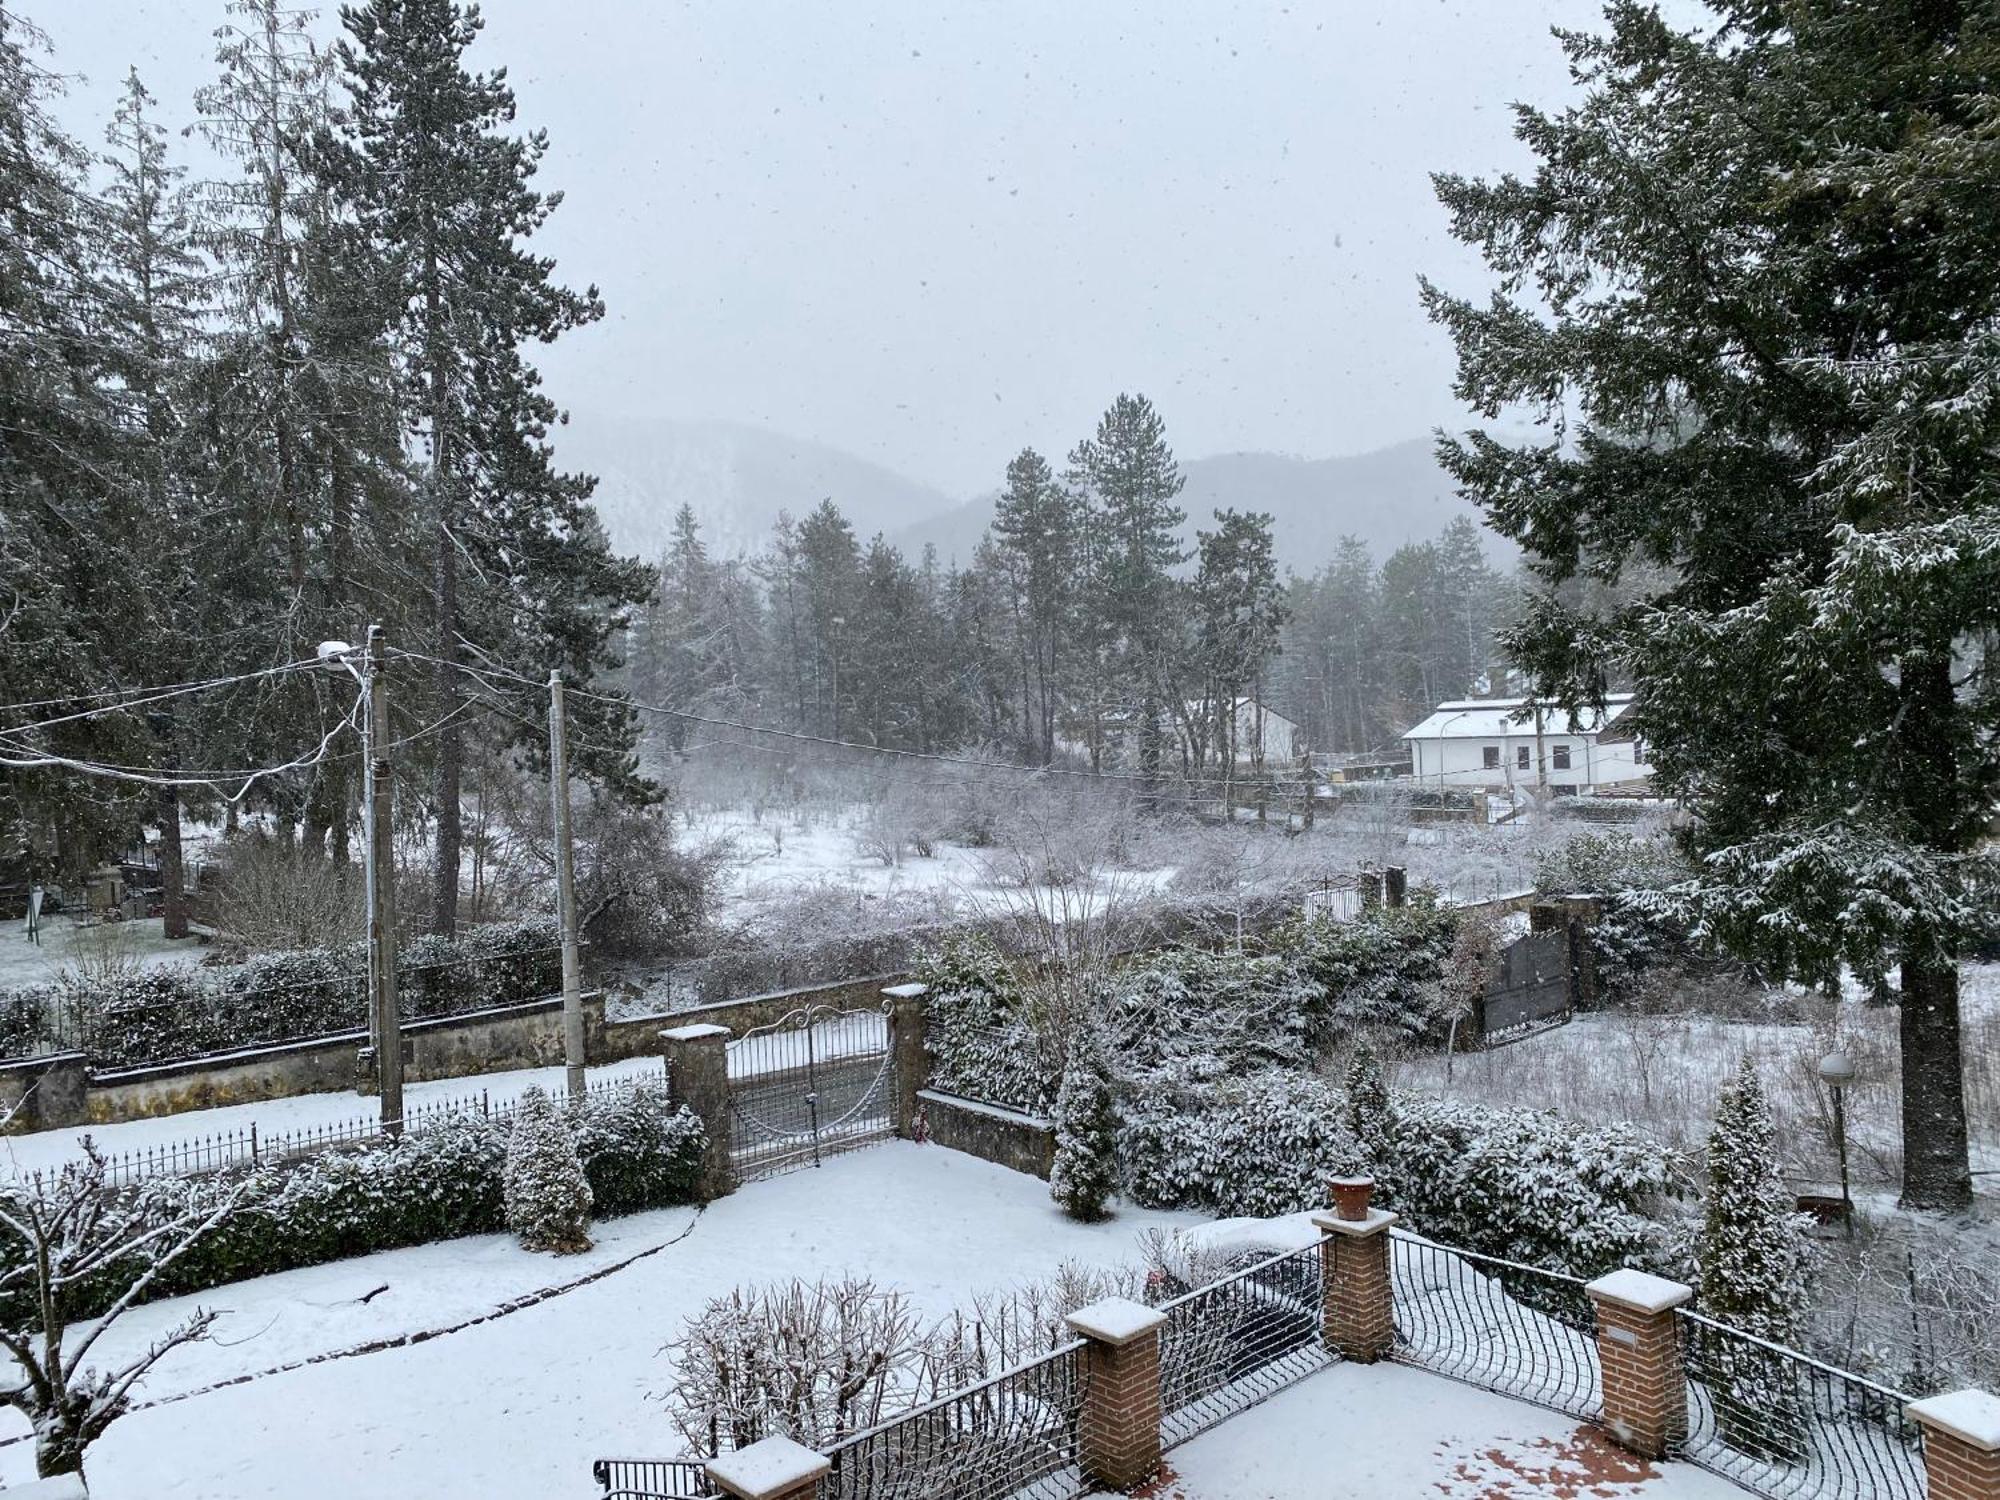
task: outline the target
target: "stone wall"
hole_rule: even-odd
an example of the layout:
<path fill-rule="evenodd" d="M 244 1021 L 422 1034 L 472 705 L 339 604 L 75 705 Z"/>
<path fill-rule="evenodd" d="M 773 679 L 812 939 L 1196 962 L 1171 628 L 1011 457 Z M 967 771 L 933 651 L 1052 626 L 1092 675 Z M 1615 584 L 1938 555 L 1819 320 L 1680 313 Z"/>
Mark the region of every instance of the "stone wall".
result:
<path fill-rule="evenodd" d="M 925 1088 L 917 1093 L 927 1139 L 934 1144 L 961 1151 L 1008 1168 L 1047 1180 L 1054 1166 L 1055 1128 L 1051 1121 L 995 1105 L 969 1100 Z"/>
<path fill-rule="evenodd" d="M 52 1119 L 44 1108 L 35 1122 L 17 1128 L 40 1129 L 63 1125 L 104 1124 L 311 1093 L 352 1091 L 365 1082 L 358 1062 L 367 1034 L 356 1032 L 90 1076 L 73 1113 Z M 415 1083 L 522 1068 L 559 1065 L 564 1061 L 560 996 L 462 1014 L 407 1022 L 403 1029 L 407 1082 Z M 603 1044 L 603 996 L 594 993 L 584 996 L 587 1046 Z M 0 1066 L 0 1108 L 7 1102 L 11 1074 Z"/>

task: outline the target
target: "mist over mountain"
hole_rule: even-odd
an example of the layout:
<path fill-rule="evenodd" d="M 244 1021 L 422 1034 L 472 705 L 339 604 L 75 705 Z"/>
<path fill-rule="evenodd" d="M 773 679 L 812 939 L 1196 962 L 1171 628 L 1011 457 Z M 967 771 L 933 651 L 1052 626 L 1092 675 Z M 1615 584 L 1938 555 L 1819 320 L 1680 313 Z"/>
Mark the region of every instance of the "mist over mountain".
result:
<path fill-rule="evenodd" d="M 1453 481 L 1437 466 L 1429 437 L 1413 439 L 1359 455 L 1314 459 L 1271 453 L 1239 452 L 1184 462 L 1186 485 L 1179 500 L 1189 519 L 1182 531 L 1191 544 L 1195 530 L 1212 527 L 1214 510 L 1227 507 L 1271 513 L 1278 565 L 1308 574 L 1331 558 L 1342 535 L 1360 536 L 1379 560 L 1404 543 L 1433 538 L 1458 516 L 1482 519 L 1477 508 L 1457 497 Z M 994 512 L 990 494 L 889 533 L 907 555 L 916 556 L 926 544 L 936 545 L 942 558 L 967 561 Z M 1511 559 L 1514 550 L 1503 540 L 1487 532 L 1489 550 L 1497 560 Z"/>
<path fill-rule="evenodd" d="M 832 498 L 862 537 L 902 527 L 953 508 L 953 497 L 869 461 L 829 446 L 741 423 L 579 415 L 554 435 L 560 466 L 597 475 L 599 483 L 593 500 L 618 550 L 651 560 L 666 544 L 674 512 L 684 502 L 693 507 L 712 553 L 724 556 L 762 548 L 781 509 L 801 516 L 825 498 Z"/>
<path fill-rule="evenodd" d="M 914 561 L 931 544 L 944 562 L 968 563 L 993 513 L 993 495 L 963 500 L 829 445 L 791 437 L 746 423 L 579 417 L 557 436 L 561 463 L 599 476 L 596 504 L 619 550 L 651 559 L 665 543 L 674 510 L 684 501 L 693 505 L 713 553 L 729 555 L 762 547 L 781 508 L 797 516 L 830 496 L 864 540 L 881 530 Z M 1459 515 L 1479 520 L 1477 509 L 1457 497 L 1451 479 L 1436 465 L 1429 438 L 1416 438 L 1364 454 L 1318 459 L 1252 451 L 1217 455 L 1185 462 L 1186 535 L 1211 524 L 1213 510 L 1229 506 L 1272 513 L 1279 566 L 1309 574 L 1331 557 L 1342 535 L 1357 534 L 1379 558 L 1406 542 L 1433 538 Z M 1506 543 L 1488 535 L 1496 560 L 1512 556 Z"/>

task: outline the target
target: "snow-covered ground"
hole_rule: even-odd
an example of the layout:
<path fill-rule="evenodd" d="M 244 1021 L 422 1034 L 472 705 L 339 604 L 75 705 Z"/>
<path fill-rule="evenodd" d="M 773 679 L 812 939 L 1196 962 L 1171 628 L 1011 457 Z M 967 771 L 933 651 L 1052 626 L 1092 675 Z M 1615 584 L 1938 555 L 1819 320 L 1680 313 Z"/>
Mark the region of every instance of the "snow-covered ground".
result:
<path fill-rule="evenodd" d="M 893 1142 L 747 1187 L 703 1211 L 665 1210 L 598 1225 L 598 1248 L 577 1259 L 529 1255 L 498 1235 L 392 1252 L 228 1286 L 197 1300 L 222 1311 L 212 1343 L 171 1353 L 141 1394 L 142 1401 L 204 1391 L 126 1416 L 91 1450 L 88 1467 L 95 1500 L 347 1500 L 354 1495 L 535 1500 L 590 1493 L 590 1460 L 606 1456 L 673 1456 L 683 1449 L 655 1397 L 670 1373 L 661 1349 L 707 1300 L 738 1285 L 855 1272 L 905 1292 L 924 1311 L 937 1315 L 988 1289 L 1050 1273 L 1066 1258 L 1098 1264 L 1137 1260 L 1136 1236 L 1147 1226 L 1189 1224 L 1191 1217 L 1126 1209 L 1105 1225 L 1081 1226 L 1059 1215 L 1041 1182 L 942 1148 Z M 592 1284 L 442 1338 L 241 1380 L 247 1374 L 466 1319 L 538 1287 L 568 1280 L 684 1234 L 685 1238 Z M 107 1359 L 170 1326 L 197 1298 L 140 1308 L 108 1338 Z M 0 1445 L 0 1484 L 32 1477 L 28 1443 Z M 0 1437 L 17 1438 L 24 1426 L 9 1412 Z"/>
<path fill-rule="evenodd" d="M 1430 1496 L 1448 1500 L 1529 1500 L 1533 1497 L 1585 1496 L 1606 1500 L 1742 1500 L 1745 1491 L 1683 1463 L 1646 1463 L 1572 1419 L 1404 1366 L 1341 1364 L 1317 1374 L 1167 1454 L 1168 1474 L 1146 1492 L 1157 1500 L 1375 1500 L 1379 1497 Z"/>
<path fill-rule="evenodd" d="M 25 922 L 17 920 L 0 923 L 0 991 L 44 984 L 57 979 L 66 970 L 100 971 L 108 966 L 149 968 L 174 963 L 198 963 L 208 949 L 195 939 L 166 940 L 160 918 L 113 922 L 77 923 L 68 915 L 56 914 L 44 919 L 39 944 L 28 942 Z"/>

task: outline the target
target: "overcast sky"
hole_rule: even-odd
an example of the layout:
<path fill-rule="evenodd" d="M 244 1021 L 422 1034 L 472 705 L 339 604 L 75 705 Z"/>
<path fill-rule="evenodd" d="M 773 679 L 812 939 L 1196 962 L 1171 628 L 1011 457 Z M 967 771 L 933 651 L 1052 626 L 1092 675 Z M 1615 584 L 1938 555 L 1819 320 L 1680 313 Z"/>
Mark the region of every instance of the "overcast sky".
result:
<path fill-rule="evenodd" d="M 1419 270 L 1466 289 L 1485 285 L 1474 258 L 1449 240 L 1426 173 L 1522 165 L 1510 131 L 1509 101 L 1561 102 L 1570 85 L 1548 27 L 1596 21 L 1590 0 L 1304 0 L 1288 5 L 1092 0 L 870 0 L 777 4 L 740 0 L 488 0 L 476 63 L 509 68 L 524 125 L 551 133 L 542 182 L 568 198 L 537 242 L 575 283 L 597 281 L 610 308 L 605 322 L 540 353 L 553 395 L 573 409 L 743 421 L 829 442 L 959 494 L 989 489 L 1023 443 L 1060 454 L 1121 388 L 1152 395 L 1183 458 L 1247 448 L 1321 456 L 1366 450 L 1462 420 L 1450 396 L 1450 352 L 1415 303 Z M 85 75 L 63 107 L 73 131 L 95 144 L 127 64 L 136 64 L 174 125 L 190 120 L 192 91 L 207 78 L 224 0 L 9 0 L 52 35 L 58 69 Z"/>

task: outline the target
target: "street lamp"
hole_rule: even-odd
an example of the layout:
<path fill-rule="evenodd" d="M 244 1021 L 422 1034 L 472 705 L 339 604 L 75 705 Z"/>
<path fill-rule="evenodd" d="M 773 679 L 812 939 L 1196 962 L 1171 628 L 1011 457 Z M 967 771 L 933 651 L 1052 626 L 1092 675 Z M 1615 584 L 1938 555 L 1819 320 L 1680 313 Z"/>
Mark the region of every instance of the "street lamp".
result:
<path fill-rule="evenodd" d="M 1835 1139 L 1839 1165 L 1845 1235 L 1851 1239 L 1853 1235 L 1853 1206 L 1851 1197 L 1844 1096 L 1845 1088 L 1856 1077 L 1857 1069 L 1848 1054 L 1842 1049 L 1836 1048 L 1821 1059 L 1818 1067 L 1819 1075 L 1830 1086 Z"/>

